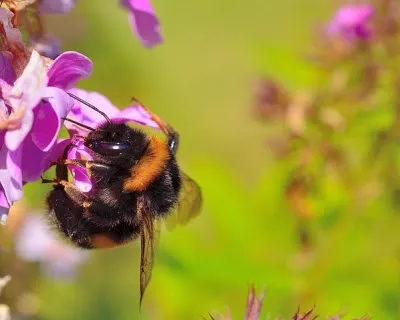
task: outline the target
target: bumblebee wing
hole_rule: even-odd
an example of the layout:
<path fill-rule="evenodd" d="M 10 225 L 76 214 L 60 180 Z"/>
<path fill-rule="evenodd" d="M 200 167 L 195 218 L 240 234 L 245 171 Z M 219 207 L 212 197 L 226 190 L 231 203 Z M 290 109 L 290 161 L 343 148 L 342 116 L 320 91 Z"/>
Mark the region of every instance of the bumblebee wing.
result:
<path fill-rule="evenodd" d="M 178 202 L 175 208 L 171 211 L 170 215 L 166 218 L 165 223 L 168 230 L 172 230 L 178 225 L 184 225 L 188 223 L 191 219 L 199 215 L 201 209 L 202 203 L 202 195 L 201 190 L 199 186 L 195 181 L 185 174 L 186 173 L 181 172 L 181 190 L 179 196 Z"/>
<path fill-rule="evenodd" d="M 139 202 L 138 209 L 138 215 L 140 219 L 141 229 L 141 252 L 140 275 L 140 305 L 141 305 L 144 294 L 149 282 L 151 278 L 154 259 L 154 255 L 156 247 L 158 243 L 159 235 L 160 230 L 159 225 L 150 215 L 143 211 L 142 206 Z"/>

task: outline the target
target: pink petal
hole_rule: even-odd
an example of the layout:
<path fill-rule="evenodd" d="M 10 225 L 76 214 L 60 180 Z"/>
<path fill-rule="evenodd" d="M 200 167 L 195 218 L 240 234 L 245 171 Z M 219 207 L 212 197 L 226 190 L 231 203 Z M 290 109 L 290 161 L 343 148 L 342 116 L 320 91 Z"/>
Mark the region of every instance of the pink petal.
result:
<path fill-rule="evenodd" d="M 85 168 L 70 165 L 69 168 L 74 179 L 74 183 L 77 188 L 83 192 L 89 192 L 92 188 L 92 184 L 90 178 L 89 178 Z"/>
<path fill-rule="evenodd" d="M 70 143 L 71 145 L 71 139 L 58 139 L 53 146 L 46 154 L 44 165 L 44 170 L 46 170 L 50 167 L 51 163 L 52 162 L 56 162 L 61 156 L 62 158 L 65 149 Z"/>
<path fill-rule="evenodd" d="M 33 141 L 42 151 L 48 151 L 52 146 L 56 140 L 61 127 L 62 122 L 61 118 L 66 117 L 71 108 L 73 103 L 72 99 L 63 90 L 56 88 L 46 88 L 43 93 L 43 95 L 49 103 L 41 103 L 35 110 L 35 119 L 31 133 Z"/>
<path fill-rule="evenodd" d="M 36 145 L 32 140 L 30 136 L 24 141 L 23 148 L 23 157 L 21 162 L 22 176 L 22 180 L 26 182 L 32 182 L 38 180 L 43 173 L 45 169 L 45 163 L 46 153 L 41 150 Z M 36 159 L 33 162 L 32 159 Z"/>
<path fill-rule="evenodd" d="M 94 106 L 111 118 L 115 116 L 119 113 L 119 109 L 112 104 L 108 98 L 101 94 L 96 92 L 91 92 L 79 89 L 73 89 L 69 91 L 69 92 L 77 96 L 88 103 Z M 85 125 L 92 127 L 97 127 L 101 124 L 105 122 L 105 118 L 101 114 L 87 106 L 76 101 L 71 111 L 68 115 L 68 118 L 71 118 Z M 75 125 L 71 123 L 65 122 L 65 126 L 70 130 L 74 129 L 80 131 L 87 133 L 87 130 Z"/>
<path fill-rule="evenodd" d="M 19 78 L 15 82 L 10 94 L 4 98 L 9 103 L 14 112 L 16 112 L 20 109 L 32 109 L 40 102 L 42 90 L 46 87 L 47 80 L 46 73 L 46 68 L 42 59 L 37 51 L 33 50 L 28 64 Z"/>
<path fill-rule="evenodd" d="M 34 119 L 32 110 L 25 110 L 23 120 L 21 123 L 21 128 L 10 131 L 7 131 L 5 135 L 5 143 L 7 147 L 10 151 L 14 151 L 18 149 L 30 131 L 33 125 L 33 119 Z"/>
<path fill-rule="evenodd" d="M 134 106 L 131 106 L 124 109 L 115 117 L 111 118 L 117 122 L 126 122 L 133 121 L 141 124 L 147 126 L 158 129 L 160 129 L 158 125 L 152 120 L 150 116 L 143 107 L 142 107 L 138 105 Z"/>
<path fill-rule="evenodd" d="M 77 52 L 69 51 L 63 53 L 54 60 L 47 72 L 48 80 L 48 86 L 52 86 L 67 90 L 75 86 L 78 81 L 82 78 L 86 78 L 91 74 L 93 67 L 91 60 L 85 56 Z"/>
<path fill-rule="evenodd" d="M 8 148 L 12 151 L 16 150 L 21 144 L 31 129 L 33 124 L 33 114 L 32 109 L 38 104 L 41 99 L 41 95 L 46 85 L 47 80 L 46 75 L 46 69 L 40 55 L 35 51 L 33 51 L 28 64 L 19 78 L 15 82 L 11 90 L 3 91 L 3 98 L 11 107 L 14 114 L 18 115 L 20 121 L 20 127 L 6 133 L 5 142 Z M 7 88 L 6 84 L 2 81 L 1 86 Z"/>
<path fill-rule="evenodd" d="M 22 156 L 22 147 L 11 153 L 4 144 L 0 151 L 0 185 L 2 185 L 7 201 L 10 205 L 15 201 L 21 199 L 23 193 L 22 188 L 22 176 L 21 169 L 20 165 Z"/>
<path fill-rule="evenodd" d="M 160 25 L 159 20 L 155 13 L 154 9 L 152 8 L 151 3 L 147 0 L 122 0 L 121 5 L 125 7 L 129 12 L 129 20 L 132 27 L 134 31 L 137 35 L 139 39 L 145 46 L 149 48 L 161 43 L 163 41 L 160 30 Z"/>
<path fill-rule="evenodd" d="M 74 179 L 76 186 L 83 192 L 89 192 L 92 188 L 92 184 L 88 174 L 85 168 L 80 167 L 72 165 L 69 168 Z M 75 144 L 76 146 L 71 149 L 68 154 L 67 159 L 81 159 L 85 158 L 88 160 L 92 160 L 90 153 L 85 149 L 87 148 L 83 145 L 83 141 L 76 141 Z"/>

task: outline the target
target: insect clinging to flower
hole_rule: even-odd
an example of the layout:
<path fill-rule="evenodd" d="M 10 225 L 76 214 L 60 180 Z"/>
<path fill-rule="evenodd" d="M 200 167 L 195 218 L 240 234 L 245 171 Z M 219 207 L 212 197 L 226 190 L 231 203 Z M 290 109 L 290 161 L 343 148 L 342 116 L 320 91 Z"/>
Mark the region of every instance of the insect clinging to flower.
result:
<path fill-rule="evenodd" d="M 41 179 L 45 183 L 53 183 L 54 187 L 48 196 L 47 201 L 49 212 L 58 229 L 77 246 L 88 249 L 115 247 L 140 237 L 141 244 L 140 291 L 142 298 L 151 276 L 155 248 L 160 228 L 160 222 L 165 221 L 170 230 L 178 224 L 185 224 L 200 212 L 202 200 L 200 188 L 193 180 L 180 170 L 176 158 L 179 139 L 179 135 L 173 128 L 147 109 L 145 109 L 152 119 L 166 136 L 166 139 L 146 134 L 142 131 L 130 127 L 125 123 L 110 119 L 107 115 L 89 103 L 70 93 L 73 98 L 102 115 L 105 121 L 95 129 L 69 118 L 64 119 L 90 131 L 86 136 L 79 136 L 88 154 L 88 159 L 72 159 L 67 156 L 74 146 L 73 142 L 69 143 L 56 163 L 56 179 Z M 86 171 L 93 187 L 85 193 L 69 180 L 69 168 L 79 168 Z"/>

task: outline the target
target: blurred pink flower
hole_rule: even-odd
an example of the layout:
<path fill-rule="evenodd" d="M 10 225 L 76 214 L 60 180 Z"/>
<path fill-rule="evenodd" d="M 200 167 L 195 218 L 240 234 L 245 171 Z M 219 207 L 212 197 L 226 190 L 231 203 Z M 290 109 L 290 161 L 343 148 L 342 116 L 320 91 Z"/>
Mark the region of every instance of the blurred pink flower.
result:
<path fill-rule="evenodd" d="M 334 16 L 332 20 L 328 26 L 327 30 L 329 35 L 339 35 L 349 40 L 365 39 L 369 39 L 372 34 L 372 29 L 369 23 L 374 14 L 374 7 L 370 4 L 361 4 L 357 5 L 348 5 L 340 7 Z"/>
<path fill-rule="evenodd" d="M 76 0 L 41 0 L 39 3 L 38 10 L 42 13 L 58 14 L 59 13 L 66 13 L 70 11 L 74 8 L 76 4 Z"/>
<path fill-rule="evenodd" d="M 149 0 L 120 0 L 121 5 L 128 10 L 129 18 L 130 23 L 133 30 L 135 32 L 139 39 L 145 46 L 150 48 L 158 44 L 162 43 L 163 40 L 161 34 L 160 29 L 160 25 L 159 20 L 154 11 Z"/>
<path fill-rule="evenodd" d="M 74 279 L 77 269 L 80 265 L 88 261 L 89 256 L 89 252 L 68 245 L 61 241 L 55 233 L 51 230 L 49 225 L 43 217 L 43 212 L 36 213 L 25 217 L 22 225 L 16 236 L 15 245 L 16 255 L 22 260 L 32 262 L 39 262 L 42 270 L 46 275 L 63 279 Z"/>

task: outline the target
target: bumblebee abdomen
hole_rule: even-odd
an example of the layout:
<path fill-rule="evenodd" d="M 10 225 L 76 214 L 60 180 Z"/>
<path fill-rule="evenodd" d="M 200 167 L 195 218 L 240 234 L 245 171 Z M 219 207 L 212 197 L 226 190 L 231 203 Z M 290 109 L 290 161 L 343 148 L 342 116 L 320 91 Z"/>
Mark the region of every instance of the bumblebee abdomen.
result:
<path fill-rule="evenodd" d="M 49 194 L 47 198 L 48 212 L 53 223 L 58 230 L 75 245 L 81 248 L 87 249 L 98 248 L 107 248 L 114 247 L 134 239 L 139 235 L 140 231 L 136 218 L 135 202 L 127 203 L 128 207 L 116 210 L 111 210 L 107 205 L 83 199 L 72 199 L 63 186 L 56 186 Z"/>

